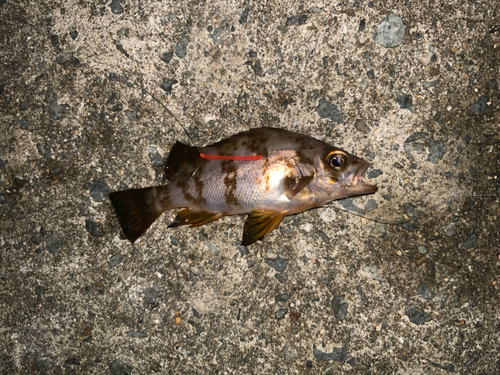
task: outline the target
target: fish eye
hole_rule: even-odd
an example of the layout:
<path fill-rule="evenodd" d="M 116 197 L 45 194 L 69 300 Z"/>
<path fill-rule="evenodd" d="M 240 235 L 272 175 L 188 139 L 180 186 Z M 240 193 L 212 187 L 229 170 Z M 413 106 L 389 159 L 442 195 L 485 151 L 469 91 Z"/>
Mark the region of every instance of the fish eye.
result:
<path fill-rule="evenodd" d="M 342 169 L 342 167 L 346 164 L 347 160 L 347 156 L 346 154 L 339 151 L 334 151 L 330 153 L 329 153 L 327 157 L 327 162 L 335 169 Z"/>

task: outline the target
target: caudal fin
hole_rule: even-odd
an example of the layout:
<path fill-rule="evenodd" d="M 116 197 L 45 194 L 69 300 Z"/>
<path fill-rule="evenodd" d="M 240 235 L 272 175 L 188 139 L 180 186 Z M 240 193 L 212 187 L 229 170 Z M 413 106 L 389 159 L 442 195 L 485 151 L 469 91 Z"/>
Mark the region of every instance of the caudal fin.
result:
<path fill-rule="evenodd" d="M 149 187 L 151 188 L 134 189 L 114 192 L 109 195 L 112 204 L 116 212 L 119 221 L 126 236 L 132 243 L 138 239 L 164 211 L 158 199 L 158 187 Z"/>

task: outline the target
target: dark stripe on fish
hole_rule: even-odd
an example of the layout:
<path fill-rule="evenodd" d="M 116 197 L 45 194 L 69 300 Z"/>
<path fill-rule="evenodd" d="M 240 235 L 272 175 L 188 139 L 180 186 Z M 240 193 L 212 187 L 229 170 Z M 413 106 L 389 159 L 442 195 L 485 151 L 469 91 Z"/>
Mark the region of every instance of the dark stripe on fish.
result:
<path fill-rule="evenodd" d="M 221 164 L 221 170 L 224 175 L 225 194 L 224 194 L 226 203 L 229 205 L 239 206 L 240 204 L 237 197 L 234 194 L 236 190 L 237 182 L 237 166 L 234 161 L 223 161 Z"/>

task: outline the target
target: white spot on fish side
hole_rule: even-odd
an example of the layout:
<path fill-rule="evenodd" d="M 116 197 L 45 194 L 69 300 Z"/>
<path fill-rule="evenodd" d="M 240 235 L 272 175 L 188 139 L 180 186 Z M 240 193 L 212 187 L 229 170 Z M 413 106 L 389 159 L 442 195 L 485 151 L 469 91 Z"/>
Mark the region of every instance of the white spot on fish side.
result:
<path fill-rule="evenodd" d="M 277 187 L 282 183 L 283 179 L 286 174 L 286 168 L 280 165 L 276 165 L 278 166 L 273 166 L 273 167 L 269 174 L 268 173 L 269 178 L 268 178 L 270 189 L 273 189 Z"/>
<path fill-rule="evenodd" d="M 324 209 L 320 216 L 325 222 L 329 222 L 334 221 L 336 217 L 336 213 L 333 209 L 329 208 L 325 209 Z"/>

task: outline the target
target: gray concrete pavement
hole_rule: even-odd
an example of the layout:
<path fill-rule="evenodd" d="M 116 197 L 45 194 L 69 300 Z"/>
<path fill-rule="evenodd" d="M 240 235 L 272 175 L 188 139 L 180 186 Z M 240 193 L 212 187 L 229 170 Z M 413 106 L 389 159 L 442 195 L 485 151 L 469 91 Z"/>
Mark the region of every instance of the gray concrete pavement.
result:
<path fill-rule="evenodd" d="M 500 35 L 499 5 L 494 1 L 404 2 L 204 1 L 0 1 L 0 213 L 1 217 L 0 314 L 0 374 L 99 374 L 287 374 L 291 373 L 350 374 L 494 374 L 500 372 L 499 228 L 500 224 L 500 119 L 499 115 Z M 110 191 L 165 183 L 162 164 L 174 142 L 189 141 L 170 116 L 147 92 L 159 97 L 184 124 L 200 146 L 253 127 L 270 126 L 297 131 L 337 145 L 373 163 L 367 175 L 380 187 L 376 195 L 339 202 L 335 206 L 361 214 L 363 218 L 332 208 L 322 208 L 289 217 L 267 238 L 247 248 L 240 245 L 244 217 L 233 216 L 198 228 L 166 228 L 176 212 L 165 213 L 134 246 L 125 240 L 107 197 Z M 371 218 L 400 224 L 384 224 Z"/>

